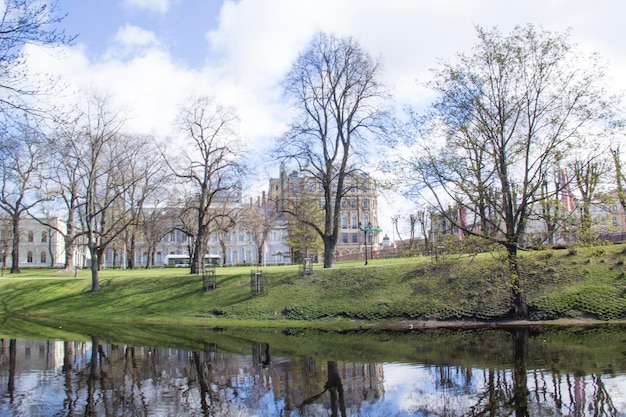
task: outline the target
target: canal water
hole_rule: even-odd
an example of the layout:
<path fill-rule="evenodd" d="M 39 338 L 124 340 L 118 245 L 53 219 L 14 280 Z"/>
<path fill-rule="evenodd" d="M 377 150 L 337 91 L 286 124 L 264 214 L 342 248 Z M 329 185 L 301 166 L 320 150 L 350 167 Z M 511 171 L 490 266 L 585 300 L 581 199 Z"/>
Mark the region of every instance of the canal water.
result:
<path fill-rule="evenodd" d="M 5 321 L 0 338 L 0 416 L 392 416 L 626 416 L 626 327 L 489 329 L 463 330 L 411 330 L 396 332 L 354 330 L 342 333 L 295 329 L 217 329 L 144 327 L 110 330 L 65 329 L 73 326 L 60 324 L 49 328 L 39 325 L 31 333 Z"/>

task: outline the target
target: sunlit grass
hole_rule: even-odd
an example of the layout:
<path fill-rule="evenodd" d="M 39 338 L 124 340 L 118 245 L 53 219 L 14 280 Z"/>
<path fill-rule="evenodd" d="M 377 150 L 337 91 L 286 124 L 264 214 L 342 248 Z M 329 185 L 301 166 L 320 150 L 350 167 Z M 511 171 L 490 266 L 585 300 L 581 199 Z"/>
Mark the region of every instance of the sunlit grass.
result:
<path fill-rule="evenodd" d="M 22 274 L 5 274 L 0 280 L 0 314 L 73 318 L 87 320 L 225 325 L 262 323 L 269 326 L 290 324 L 296 326 L 314 322 L 322 326 L 348 327 L 363 323 L 374 323 L 389 320 L 494 320 L 506 317 L 509 308 L 510 284 L 501 253 L 472 256 L 450 255 L 436 259 L 428 257 L 370 260 L 366 266 L 363 261 L 340 262 L 333 269 L 323 269 L 321 264 L 314 265 L 312 276 L 298 276 L 298 266 L 230 267 L 216 269 L 217 289 L 204 292 L 201 276 L 189 274 L 188 269 L 164 268 L 127 270 L 111 269 L 99 271 L 101 290 L 92 295 L 90 270 L 63 273 L 52 269 L 23 269 Z M 533 319 L 578 318 L 591 317 L 605 320 L 626 318 L 626 282 L 625 267 L 626 253 L 623 244 L 571 250 L 550 250 L 522 253 L 521 258 L 525 294 Z M 250 290 L 250 273 L 261 270 L 267 293 L 255 296 Z"/>

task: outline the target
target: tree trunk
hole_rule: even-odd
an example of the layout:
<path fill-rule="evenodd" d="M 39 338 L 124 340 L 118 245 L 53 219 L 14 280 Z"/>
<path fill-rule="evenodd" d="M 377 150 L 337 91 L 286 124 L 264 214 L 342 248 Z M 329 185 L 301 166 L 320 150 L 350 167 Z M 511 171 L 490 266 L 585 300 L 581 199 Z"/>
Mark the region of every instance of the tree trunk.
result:
<path fill-rule="evenodd" d="M 261 246 L 257 246 L 257 254 L 258 260 L 257 264 L 260 265 L 264 264 L 263 263 L 263 244 L 259 245 Z"/>
<path fill-rule="evenodd" d="M 96 261 L 96 266 L 99 271 L 100 269 L 101 271 L 105 256 L 104 258 L 104 256 L 105 248 L 103 247 L 96 249 L 97 254 L 96 258 L 95 258 L 97 262 Z"/>
<path fill-rule="evenodd" d="M 324 268 L 333 268 L 335 261 L 335 249 L 336 245 L 333 241 L 332 236 L 324 236 L 323 240 L 324 246 Z"/>
<path fill-rule="evenodd" d="M 12 227 L 13 231 L 12 242 L 12 264 L 10 272 L 13 273 L 20 273 L 19 262 L 19 247 L 20 235 L 19 218 L 16 214 L 13 218 L 13 223 Z"/>
<path fill-rule="evenodd" d="M 220 244 L 222 252 L 222 265 L 223 267 L 226 263 L 226 259 L 227 251 L 226 243 L 224 239 L 220 239 Z"/>
<path fill-rule="evenodd" d="M 94 293 L 100 290 L 99 277 L 98 275 L 100 259 L 99 252 L 94 246 L 89 245 L 89 249 L 91 256 L 91 266 L 92 284 L 91 293 Z"/>
<path fill-rule="evenodd" d="M 74 225 L 67 223 L 67 230 L 65 235 L 63 235 L 64 243 L 65 256 L 64 267 L 63 271 L 69 272 L 73 271 L 75 266 L 74 257 L 74 242 L 75 238 L 74 233 Z M 69 217 L 70 220 L 73 220 L 73 217 Z"/>
<path fill-rule="evenodd" d="M 146 264 L 145 269 L 150 269 L 153 267 L 155 260 L 155 253 L 156 251 L 154 247 L 149 247 L 148 250 L 148 258 Z"/>
<path fill-rule="evenodd" d="M 131 270 L 135 268 L 135 257 L 134 257 L 136 245 L 135 238 L 134 234 L 129 237 L 130 238 L 126 247 L 126 263 L 127 268 Z"/>
<path fill-rule="evenodd" d="M 528 308 L 526 304 L 525 295 L 523 292 L 521 283 L 519 266 L 517 254 L 517 245 L 513 244 L 506 245 L 507 253 L 507 259 L 511 282 L 511 316 L 516 319 L 522 320 L 528 318 Z"/>

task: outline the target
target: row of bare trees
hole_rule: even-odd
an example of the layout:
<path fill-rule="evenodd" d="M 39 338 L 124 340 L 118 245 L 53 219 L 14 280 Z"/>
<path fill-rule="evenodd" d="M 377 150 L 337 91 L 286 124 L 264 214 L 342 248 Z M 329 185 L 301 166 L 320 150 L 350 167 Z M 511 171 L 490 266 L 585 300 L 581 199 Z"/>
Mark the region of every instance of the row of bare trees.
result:
<path fill-rule="evenodd" d="M 21 130 L 16 130 L 16 144 L 5 151 L 1 167 L 3 187 L 0 191 L 0 206 L 11 219 L 13 240 L 12 255 L 12 272 L 19 272 L 20 219 L 27 215 L 34 217 L 63 236 L 66 257 L 65 270 L 74 269 L 74 251 L 77 245 L 86 245 L 91 260 L 92 292 L 99 289 L 98 274 L 106 248 L 121 246 L 129 267 L 134 267 L 136 242 L 146 242 L 152 258 L 157 244 L 167 234 L 178 228 L 191 238 L 189 250 L 193 257 L 192 273 L 201 270 L 209 234 L 231 229 L 241 216 L 239 202 L 242 176 L 245 168 L 241 161 L 241 150 L 238 146 L 234 113 L 207 98 L 192 99 L 181 111 L 179 125 L 183 134 L 171 148 L 157 142 L 154 138 L 124 133 L 124 115 L 112 108 L 109 98 L 89 95 L 69 111 L 57 114 L 48 124 L 48 130 L 23 125 Z M 62 217 L 62 225 L 45 220 L 54 217 Z M 49 216 L 36 216 L 42 212 Z"/>

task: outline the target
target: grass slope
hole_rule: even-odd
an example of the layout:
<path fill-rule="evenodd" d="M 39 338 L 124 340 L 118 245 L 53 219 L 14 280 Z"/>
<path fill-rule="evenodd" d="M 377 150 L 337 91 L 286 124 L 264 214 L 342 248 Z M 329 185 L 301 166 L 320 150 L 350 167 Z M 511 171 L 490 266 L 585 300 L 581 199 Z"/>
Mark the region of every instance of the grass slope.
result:
<path fill-rule="evenodd" d="M 501 254 L 493 253 L 474 257 L 450 255 L 437 261 L 427 257 L 371 261 L 367 267 L 358 262 L 340 264 L 327 271 L 316 265 L 312 276 L 299 278 L 296 266 L 262 268 L 268 292 L 260 296 L 250 295 L 250 268 L 218 268 L 216 290 L 203 292 L 201 277 L 188 274 L 186 270 L 168 269 L 122 271 L 101 271 L 101 290 L 92 295 L 89 271 L 80 271 L 77 277 L 50 270 L 30 270 L 14 275 L 5 274 L 0 280 L 0 314 L 115 322 L 149 322 L 221 326 L 258 324 L 296 327 L 315 326 L 327 328 L 353 326 L 355 321 L 360 323 L 402 319 L 415 320 L 496 320 L 505 317 L 508 310 L 509 283 Z M 520 255 L 527 301 L 533 320 L 549 320 L 561 318 L 591 318 L 614 320 L 626 318 L 626 245 L 614 245 L 564 250 L 548 250 L 524 253 Z"/>

